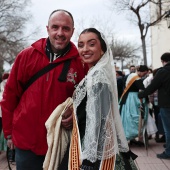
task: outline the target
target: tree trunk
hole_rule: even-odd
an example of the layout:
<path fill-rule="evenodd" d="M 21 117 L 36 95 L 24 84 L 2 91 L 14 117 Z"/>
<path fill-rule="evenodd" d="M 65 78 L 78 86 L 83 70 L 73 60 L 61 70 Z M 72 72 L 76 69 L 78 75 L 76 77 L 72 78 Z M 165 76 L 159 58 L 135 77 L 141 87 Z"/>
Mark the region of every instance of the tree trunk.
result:
<path fill-rule="evenodd" d="M 121 69 L 123 72 L 123 63 L 124 59 L 121 59 Z"/>
<path fill-rule="evenodd" d="M 148 66 L 147 65 L 147 60 L 146 47 L 145 37 L 143 37 L 145 36 L 141 37 L 142 45 L 143 57 L 144 61 L 144 65 Z"/>

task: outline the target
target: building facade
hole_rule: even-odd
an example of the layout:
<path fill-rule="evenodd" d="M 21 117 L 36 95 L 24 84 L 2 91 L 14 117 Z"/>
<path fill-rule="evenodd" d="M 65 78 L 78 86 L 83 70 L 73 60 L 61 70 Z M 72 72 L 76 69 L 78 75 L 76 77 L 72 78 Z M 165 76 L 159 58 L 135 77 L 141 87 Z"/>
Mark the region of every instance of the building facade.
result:
<path fill-rule="evenodd" d="M 160 60 L 161 55 L 166 52 L 170 52 L 170 29 L 168 29 L 167 22 L 165 18 L 164 17 L 159 23 L 154 26 L 151 27 L 151 50 L 152 68 L 154 69 L 158 68 L 162 66 L 162 64 Z M 168 0 L 156 0 L 161 3 L 159 4 L 161 5 L 154 6 L 156 5 L 150 4 L 151 22 L 157 18 L 166 11 L 170 10 L 170 1 Z"/>

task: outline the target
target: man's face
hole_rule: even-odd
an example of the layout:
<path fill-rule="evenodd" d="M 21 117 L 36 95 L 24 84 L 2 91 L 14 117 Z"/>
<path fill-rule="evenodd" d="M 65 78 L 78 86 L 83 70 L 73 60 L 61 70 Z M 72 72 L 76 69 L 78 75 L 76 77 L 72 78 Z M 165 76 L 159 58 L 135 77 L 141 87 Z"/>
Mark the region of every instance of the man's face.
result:
<path fill-rule="evenodd" d="M 67 13 L 62 11 L 58 11 L 58 12 L 53 13 L 49 20 L 47 28 L 47 30 L 51 44 L 51 47 L 54 53 L 58 53 L 64 49 L 68 44 L 69 43 L 74 31 L 73 22 L 71 18 Z"/>
<path fill-rule="evenodd" d="M 161 61 L 163 66 L 164 66 L 168 63 L 162 60 Z"/>
<path fill-rule="evenodd" d="M 130 67 L 130 73 L 135 73 L 136 72 L 136 68 L 134 67 Z"/>
<path fill-rule="evenodd" d="M 149 71 L 140 72 L 139 70 L 138 74 L 140 77 L 144 77 L 148 72 Z"/>

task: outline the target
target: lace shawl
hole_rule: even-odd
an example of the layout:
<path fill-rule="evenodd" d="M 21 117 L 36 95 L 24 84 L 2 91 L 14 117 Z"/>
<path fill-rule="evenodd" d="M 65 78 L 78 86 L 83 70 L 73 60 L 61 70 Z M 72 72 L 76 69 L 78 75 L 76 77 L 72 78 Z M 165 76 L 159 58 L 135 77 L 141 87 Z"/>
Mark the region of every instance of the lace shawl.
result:
<path fill-rule="evenodd" d="M 116 81 L 116 75 L 114 67 L 110 63 L 114 60 L 110 49 L 107 44 L 107 50 L 105 53 L 95 66 L 90 69 L 86 77 L 80 82 L 75 91 L 73 97 L 73 102 L 74 112 L 76 115 L 77 108 L 87 93 L 86 114 L 86 122 L 85 133 L 83 141 L 81 145 L 81 158 L 82 160 L 86 159 L 94 163 L 97 159 L 100 160 L 104 160 L 112 157 L 120 151 L 122 152 L 126 152 L 129 150 L 127 142 L 122 125 L 118 108 L 117 86 Z"/>

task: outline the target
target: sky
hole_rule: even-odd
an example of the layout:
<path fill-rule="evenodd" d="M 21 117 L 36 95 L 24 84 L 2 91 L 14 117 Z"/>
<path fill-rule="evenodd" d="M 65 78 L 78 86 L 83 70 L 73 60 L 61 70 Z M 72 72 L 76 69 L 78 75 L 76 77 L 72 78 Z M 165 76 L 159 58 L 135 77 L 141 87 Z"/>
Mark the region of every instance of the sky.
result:
<path fill-rule="evenodd" d="M 59 9 L 63 9 L 67 10 L 72 13 L 73 17 L 75 21 L 75 31 L 74 35 L 79 33 L 76 32 L 81 32 L 83 29 L 89 27 L 91 23 L 94 18 L 97 18 L 99 23 L 99 28 L 102 28 L 102 30 L 105 35 L 107 34 L 108 38 L 114 33 L 115 36 L 116 34 L 116 38 L 118 38 L 122 40 L 126 39 L 129 42 L 131 42 L 135 44 L 141 45 L 140 38 L 139 29 L 128 21 L 125 16 L 115 13 L 109 8 L 110 6 L 110 1 L 112 0 L 31 0 L 32 3 L 29 10 L 33 17 L 32 18 L 31 22 L 29 23 L 27 31 L 29 31 L 30 28 L 33 29 L 38 27 L 39 29 L 34 41 L 30 42 L 30 44 L 39 39 L 43 37 L 47 37 L 48 35 L 46 29 L 46 27 L 50 13 L 54 10 Z M 73 35 L 72 41 L 76 43 L 77 37 Z M 84 23 L 83 26 L 84 28 L 82 28 L 82 19 Z"/>
<path fill-rule="evenodd" d="M 114 14 L 109 8 L 109 3 L 108 5 L 109 0 L 32 0 L 32 4 L 31 11 L 32 14 L 34 19 L 32 23 L 35 26 L 40 26 L 41 30 L 38 36 L 41 38 L 41 37 L 45 37 L 47 36 L 46 29 L 48 18 L 51 12 L 56 9 L 65 9 L 72 13 L 74 19 L 77 24 L 75 25 L 75 29 L 81 29 L 77 27 L 81 26 L 77 23 L 77 22 L 83 19 L 86 20 L 83 22 L 87 22 L 90 21 L 94 18 L 99 18 L 103 24 L 104 25 L 106 20 L 107 23 L 108 21 L 112 23 L 114 32 L 116 33 L 118 37 L 125 38 L 135 41 L 139 36 L 139 32 L 137 28 L 133 25 L 128 22 L 130 21 L 125 20 L 124 17 L 117 14 Z M 87 26 L 88 28 L 88 23 Z"/>

